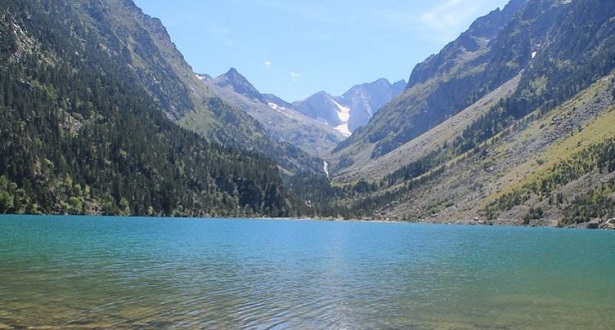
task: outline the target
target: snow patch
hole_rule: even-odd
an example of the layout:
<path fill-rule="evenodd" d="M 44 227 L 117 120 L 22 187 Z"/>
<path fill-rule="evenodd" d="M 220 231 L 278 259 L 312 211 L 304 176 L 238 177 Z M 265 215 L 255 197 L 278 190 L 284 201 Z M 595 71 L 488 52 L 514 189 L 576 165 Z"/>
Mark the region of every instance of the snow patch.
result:
<path fill-rule="evenodd" d="M 268 105 L 271 109 L 281 111 L 281 110 L 285 110 L 287 108 L 278 105 L 278 104 L 270 102 L 269 101 Z"/>
<path fill-rule="evenodd" d="M 531 56 L 533 60 L 536 56 L 537 54 L 537 53 L 535 50 L 534 52 L 532 52 Z"/>
<path fill-rule="evenodd" d="M 352 135 L 352 132 L 349 130 L 348 123 L 350 116 L 351 109 L 347 107 L 343 106 L 337 102 L 333 100 L 332 101 L 336 106 L 338 108 L 337 113 L 337 115 L 342 124 L 338 125 L 335 129 L 336 130 L 345 136 L 348 137 Z"/>
<path fill-rule="evenodd" d="M 207 81 L 208 80 L 208 76 L 204 75 L 196 74 L 196 76 L 199 80 L 203 81 Z"/>

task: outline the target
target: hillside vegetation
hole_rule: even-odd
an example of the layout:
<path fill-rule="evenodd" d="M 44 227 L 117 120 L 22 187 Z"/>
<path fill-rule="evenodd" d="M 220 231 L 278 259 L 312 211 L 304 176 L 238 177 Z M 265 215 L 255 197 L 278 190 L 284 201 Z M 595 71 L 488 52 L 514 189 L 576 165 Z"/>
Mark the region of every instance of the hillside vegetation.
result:
<path fill-rule="evenodd" d="M 503 27 L 497 29 L 483 50 L 489 52 L 487 67 L 484 61 L 462 61 L 465 72 L 482 75 L 481 82 L 494 86 L 494 80 L 487 79 L 502 66 L 515 67 L 516 74 L 496 88 L 481 89 L 481 93 L 459 91 L 458 98 L 472 101 L 468 107 L 443 112 L 439 121 L 430 123 L 424 132 L 414 130 L 417 126 L 411 118 L 405 127 L 417 135 L 407 140 L 399 129 L 375 128 L 382 122 L 399 124 L 399 116 L 417 113 L 412 101 L 422 99 L 426 90 L 411 86 L 373 121 L 364 131 L 391 137 L 398 142 L 382 153 L 382 142 L 361 139 L 361 134 L 341 145 L 332 157 L 341 204 L 367 218 L 421 221 L 550 225 L 598 225 L 613 217 L 613 128 L 614 81 L 612 72 L 615 68 L 615 3 L 600 0 L 568 2 L 543 0 L 524 3 L 512 1 L 508 6 L 520 6 Z M 497 16 L 497 12 L 478 20 L 469 31 L 445 48 L 438 56 L 430 58 L 413 72 L 410 83 L 439 79 L 452 70 L 447 61 L 433 62 L 468 50 L 467 36 L 475 36 Z M 446 109 L 439 106 L 420 112 L 425 114 Z"/>
<path fill-rule="evenodd" d="M 295 123 L 270 129 L 280 117 L 263 113 L 274 110 L 269 103 L 285 103 L 272 95 L 261 94 L 234 70 L 207 85 L 199 80 L 174 46 L 160 21 L 143 14 L 130 0 L 89 1 L 37 0 L 6 0 L 0 3 L 0 202 L 0 213 L 213 216 L 301 216 L 416 221 L 555 226 L 612 227 L 615 219 L 615 177 L 615 2 L 608 0 L 513 0 L 505 7 L 475 21 L 467 32 L 415 68 L 403 93 L 375 113 L 368 125 L 360 128 L 321 159 L 305 151 L 320 153 L 337 140 L 324 129 L 297 136 L 294 127 L 316 127 Z M 365 100 L 367 92 L 356 92 L 358 100 Z"/>
<path fill-rule="evenodd" d="M 78 4 L 91 11 L 91 19 L 109 19 L 103 10 L 106 5 L 101 2 L 85 3 L 80 2 L 7 0 L 0 4 L 0 109 L 3 119 L 0 126 L 0 213 L 175 215 L 256 215 L 285 216 L 291 213 L 291 200 L 283 185 L 277 165 L 257 154 L 235 151 L 209 142 L 197 135 L 181 128 L 167 118 L 176 112 L 169 113 L 164 101 L 149 88 L 145 88 L 133 71 L 125 70 L 125 59 L 133 60 L 134 53 L 116 54 L 103 42 L 112 42 L 112 37 L 101 39 L 102 28 L 92 29 L 90 19 L 83 19 L 80 12 L 71 6 Z M 158 86 L 169 94 L 174 89 Z"/>

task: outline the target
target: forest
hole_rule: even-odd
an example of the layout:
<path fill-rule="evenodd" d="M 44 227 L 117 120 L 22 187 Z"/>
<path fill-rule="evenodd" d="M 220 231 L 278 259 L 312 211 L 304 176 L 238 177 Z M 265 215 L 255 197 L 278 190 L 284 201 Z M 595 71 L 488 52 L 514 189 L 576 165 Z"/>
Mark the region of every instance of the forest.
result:
<path fill-rule="evenodd" d="M 248 215 L 289 216 L 296 202 L 285 188 L 276 164 L 257 154 L 235 150 L 210 143 L 203 138 L 178 126 L 164 115 L 156 101 L 127 74 L 97 44 L 66 36 L 89 35 L 86 26 L 61 6 L 67 6 L 61 1 L 38 2 L 15 0 L 7 0 L 0 3 L 0 110 L 3 119 L 0 126 L 0 213 L 91 214 L 117 215 L 234 216 Z"/>
<path fill-rule="evenodd" d="M 563 210 L 564 217 L 560 220 L 560 226 L 587 222 L 594 218 L 607 219 L 615 216 L 615 200 L 611 196 L 615 190 L 615 179 L 605 181 L 595 189 L 579 195 L 570 200 L 560 191 L 565 185 L 576 180 L 589 173 L 596 170 L 600 173 L 610 173 L 615 171 L 615 139 L 611 138 L 600 143 L 595 144 L 574 155 L 571 159 L 559 162 L 550 167 L 545 175 L 515 190 L 500 197 L 486 208 L 486 214 L 489 219 L 494 219 L 499 212 L 509 210 L 516 206 L 522 205 L 533 197 L 537 197 L 537 202 L 544 201 Z M 531 220 L 543 218 L 544 213 L 540 207 L 532 207 L 525 219 L 527 224 Z"/>

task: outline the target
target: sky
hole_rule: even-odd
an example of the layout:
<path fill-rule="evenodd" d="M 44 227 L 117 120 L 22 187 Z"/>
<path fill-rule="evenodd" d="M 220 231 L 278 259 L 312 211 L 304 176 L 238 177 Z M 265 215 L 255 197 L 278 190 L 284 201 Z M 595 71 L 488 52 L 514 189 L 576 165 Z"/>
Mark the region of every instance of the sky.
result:
<path fill-rule="evenodd" d="M 163 0 L 133 0 L 146 14 L 161 19 L 173 41 L 196 73 L 205 73 L 215 77 L 234 67 L 262 93 L 272 93 L 289 102 L 302 100 L 322 89 L 335 96 L 341 95 L 352 86 L 385 78 L 393 82 L 408 78 L 414 66 L 441 49 L 469 27 L 475 19 L 505 5 L 509 0 L 433 0 L 427 1 L 409 0 Z"/>

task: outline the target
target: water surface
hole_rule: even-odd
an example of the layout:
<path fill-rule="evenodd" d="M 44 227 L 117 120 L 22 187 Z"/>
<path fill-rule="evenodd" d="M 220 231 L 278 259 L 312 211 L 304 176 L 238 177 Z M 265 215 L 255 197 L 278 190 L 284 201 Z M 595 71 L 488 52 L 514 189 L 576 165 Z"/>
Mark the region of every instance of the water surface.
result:
<path fill-rule="evenodd" d="M 610 329 L 615 325 L 615 232 L 578 230 L 496 227 L 476 227 L 379 223 L 266 220 L 162 219 L 71 217 L 24 217 L 0 216 L 0 328 L 44 327 L 49 328 L 140 328 L 371 329 L 469 329 L 567 328 Z"/>

